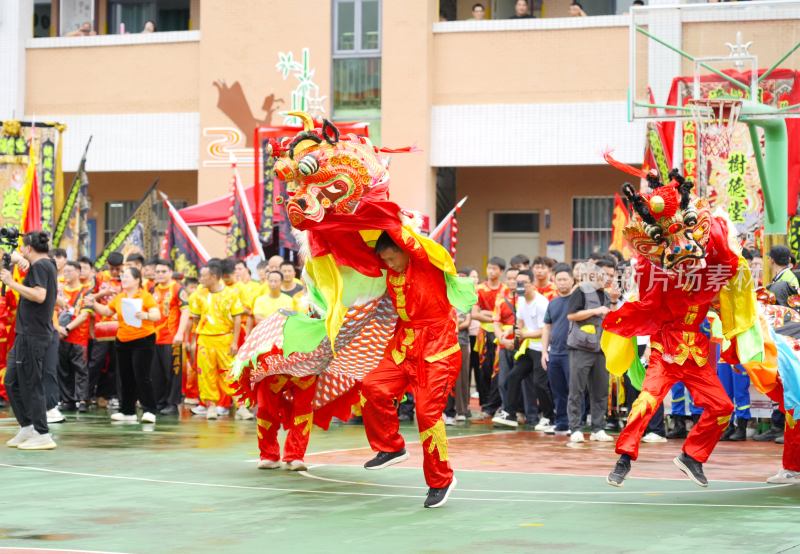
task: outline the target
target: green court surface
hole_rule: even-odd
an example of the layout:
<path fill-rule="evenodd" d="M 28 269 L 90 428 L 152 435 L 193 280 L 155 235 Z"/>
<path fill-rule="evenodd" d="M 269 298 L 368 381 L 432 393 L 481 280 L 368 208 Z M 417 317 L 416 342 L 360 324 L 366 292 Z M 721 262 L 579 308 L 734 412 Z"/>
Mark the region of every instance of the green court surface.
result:
<path fill-rule="evenodd" d="M 602 478 L 614 463 L 613 446 L 589 446 L 579 452 L 532 432 L 494 432 L 486 425 L 449 428 L 451 456 L 459 484 L 445 507 L 429 511 L 421 506 L 426 491 L 415 427 L 403 425 L 412 458 L 406 464 L 371 473 L 358 466 L 370 456 L 361 426 L 336 426 L 326 433 L 315 428 L 307 459 L 311 469 L 303 474 L 255 469 L 257 454 L 254 422 L 165 418 L 153 426 L 110 424 L 106 416 L 89 415 L 52 428 L 60 448 L 49 452 L 26 452 L 5 448 L 0 453 L 0 552 L 28 549 L 145 553 L 162 552 L 222 553 L 227 552 L 421 552 L 432 553 L 543 552 L 800 552 L 800 487 L 768 485 L 761 480 L 713 480 L 708 490 L 699 488 L 668 467 L 679 446 L 675 442 L 647 452 L 664 466 L 664 478 L 630 478 L 622 489 L 610 488 Z M 4 441 L 16 431 L 16 424 L 2 412 L 0 436 Z M 750 459 L 766 477 L 776 469 L 751 453 L 740 459 Z M 580 455 L 585 464 L 573 475 L 562 459 Z M 779 450 L 769 452 L 770 464 L 779 460 Z M 724 468 L 726 451 L 720 448 L 721 463 Z"/>

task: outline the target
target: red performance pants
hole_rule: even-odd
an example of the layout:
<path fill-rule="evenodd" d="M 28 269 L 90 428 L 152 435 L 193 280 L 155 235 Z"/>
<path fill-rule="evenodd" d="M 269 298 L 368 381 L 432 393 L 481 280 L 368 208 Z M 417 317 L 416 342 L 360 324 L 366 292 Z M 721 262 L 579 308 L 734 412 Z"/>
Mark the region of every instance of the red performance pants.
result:
<path fill-rule="evenodd" d="M 800 422 L 793 420 L 787 413 L 784 435 L 783 468 L 792 471 L 800 471 Z M 786 413 L 783 401 L 784 394 L 783 387 L 780 380 L 776 387 L 766 395 L 779 405 L 781 412 Z"/>
<path fill-rule="evenodd" d="M 404 440 L 400 433 L 397 412 L 397 402 L 410 386 L 414 395 L 418 427 L 424 455 L 423 468 L 426 482 L 430 488 L 444 488 L 452 482 L 453 472 L 448 460 L 446 434 L 442 414 L 461 367 L 461 349 L 435 362 L 428 362 L 411 355 L 398 366 L 388 354 L 373 371 L 367 374 L 363 382 L 362 392 L 365 402 L 362 408 L 364 425 L 369 443 L 373 450 L 384 452 L 396 452 L 404 448 Z"/>
<path fill-rule="evenodd" d="M 632 407 L 626 426 L 620 434 L 616 444 L 616 453 L 629 455 L 633 460 L 637 459 L 640 440 L 645 432 L 649 421 L 674 383 L 682 380 L 690 392 L 695 404 L 704 410 L 697 424 L 693 427 L 684 444 L 683 451 L 698 462 L 705 463 L 728 425 L 734 407 L 721 384 L 713 367 L 707 363 L 699 367 L 691 356 L 681 365 L 664 362 L 660 352 L 653 350 L 650 358 L 641 392 Z"/>
<path fill-rule="evenodd" d="M 303 461 L 308 444 L 313 420 L 312 405 L 316 390 L 316 376 L 298 377 L 291 377 L 283 375 L 272 375 L 257 383 L 257 433 L 260 459 L 280 460 L 280 447 L 277 436 L 281 423 L 288 431 L 284 446 L 283 462 Z"/>

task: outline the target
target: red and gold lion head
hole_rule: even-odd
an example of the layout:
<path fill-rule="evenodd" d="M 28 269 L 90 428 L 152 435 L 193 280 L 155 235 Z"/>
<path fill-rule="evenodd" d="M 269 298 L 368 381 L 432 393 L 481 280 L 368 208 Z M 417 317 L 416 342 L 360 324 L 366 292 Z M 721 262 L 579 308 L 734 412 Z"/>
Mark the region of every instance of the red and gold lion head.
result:
<path fill-rule="evenodd" d="M 633 209 L 633 216 L 630 223 L 623 229 L 623 234 L 635 251 L 655 265 L 668 271 L 687 272 L 705 267 L 706 248 L 709 241 L 712 221 L 710 207 L 705 199 L 692 197 L 690 193 L 694 185 L 691 181 L 686 181 L 676 169 L 669 173 L 669 183 L 665 185 L 660 182 L 654 173 L 648 173 L 618 162 L 606 154 L 606 160 L 612 165 L 628 173 L 645 179 L 649 186 L 649 192 L 638 192 L 628 182 L 621 188 Z"/>
<path fill-rule="evenodd" d="M 286 145 L 287 153 L 275 165 L 276 176 L 287 183 L 289 198 L 286 207 L 290 222 L 295 228 L 304 229 L 322 220 L 330 213 L 344 214 L 353 212 L 361 199 L 369 193 L 385 192 L 388 188 L 388 173 L 375 148 L 369 139 L 351 134 L 341 138 L 339 131 L 333 123 L 325 120 L 321 130 L 314 130 L 314 121 L 306 113 L 293 113 L 303 120 L 304 129 Z"/>

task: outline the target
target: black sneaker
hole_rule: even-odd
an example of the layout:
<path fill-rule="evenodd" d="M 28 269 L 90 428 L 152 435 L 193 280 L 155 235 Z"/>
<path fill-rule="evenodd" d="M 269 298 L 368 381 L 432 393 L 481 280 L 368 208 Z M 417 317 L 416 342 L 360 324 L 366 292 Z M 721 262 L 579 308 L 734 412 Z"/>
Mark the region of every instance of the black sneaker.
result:
<path fill-rule="evenodd" d="M 379 452 L 375 457 L 364 464 L 364 468 L 368 470 L 378 470 L 407 460 L 409 456 L 405 449 L 402 449 L 397 452 Z"/>
<path fill-rule="evenodd" d="M 688 433 L 686 427 L 686 423 L 683 417 L 677 416 L 674 420 L 674 424 L 672 429 L 666 433 L 666 439 L 682 439 L 687 437 Z"/>
<path fill-rule="evenodd" d="M 447 501 L 451 491 L 456 487 L 457 482 L 454 476 L 452 482 L 447 487 L 441 488 L 429 488 L 428 494 L 424 503 L 424 508 L 437 508 L 443 506 Z"/>
<path fill-rule="evenodd" d="M 82 401 L 78 403 L 77 408 L 78 413 L 86 413 L 87 411 L 87 406 L 86 402 Z"/>
<path fill-rule="evenodd" d="M 607 477 L 607 484 L 618 487 L 623 487 L 623 482 L 631 469 L 631 465 L 629 460 L 624 459 L 621 457 L 617 462 L 614 469 Z"/>
<path fill-rule="evenodd" d="M 178 415 L 179 412 L 177 406 L 172 405 L 168 405 L 159 410 L 159 414 L 167 416 Z"/>
<path fill-rule="evenodd" d="M 784 436 L 782 433 L 780 436 L 774 439 L 774 443 L 779 444 L 783 445 L 784 443 Z"/>
<path fill-rule="evenodd" d="M 504 410 L 500 410 L 492 419 L 492 423 L 496 426 L 502 426 L 507 427 L 518 428 L 519 424 L 516 418 Z"/>
<path fill-rule="evenodd" d="M 783 429 L 774 427 L 770 427 L 769 429 L 762 433 L 756 434 L 752 439 L 759 442 L 771 442 L 783 434 Z"/>
<path fill-rule="evenodd" d="M 702 463 L 699 462 L 682 452 L 679 456 L 674 459 L 674 464 L 699 486 L 704 487 L 708 487 L 708 481 L 703 472 Z"/>

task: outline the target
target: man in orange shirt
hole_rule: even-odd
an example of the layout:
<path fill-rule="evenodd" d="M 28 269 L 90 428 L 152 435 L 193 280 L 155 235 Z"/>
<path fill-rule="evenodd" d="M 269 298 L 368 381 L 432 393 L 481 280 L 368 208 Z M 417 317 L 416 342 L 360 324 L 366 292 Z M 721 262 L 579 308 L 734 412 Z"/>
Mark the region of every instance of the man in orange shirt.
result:
<path fill-rule="evenodd" d="M 534 259 L 532 266 L 534 277 L 534 284 L 538 293 L 542 295 L 549 301 L 558 296 L 558 292 L 556 287 L 551 278 L 551 273 L 554 262 L 551 258 L 540 256 Z"/>
<path fill-rule="evenodd" d="M 172 278 L 173 266 L 169 260 L 155 260 L 155 283 L 153 292 L 161 317 L 156 323 L 156 343 L 151 378 L 153 385 L 156 407 L 161 415 L 178 415 L 178 405 L 181 400 L 182 342 L 189 320 L 188 297 L 180 284 Z"/>
<path fill-rule="evenodd" d="M 113 408 L 118 408 L 118 388 L 116 376 L 116 364 L 115 341 L 118 328 L 118 323 L 115 316 L 105 317 L 95 313 L 94 330 L 94 336 L 90 338 L 89 379 L 89 395 L 97 397 L 98 407 L 106 407 L 107 403 Z M 118 252 L 112 252 L 107 259 L 108 269 L 97 274 L 95 280 L 95 285 L 93 290 L 96 302 L 105 304 L 122 290 L 121 286 L 120 275 L 123 268 L 123 255 Z"/>
<path fill-rule="evenodd" d="M 64 304 L 57 314 L 56 329 L 60 338 L 58 353 L 58 375 L 62 410 L 75 410 L 86 413 L 89 398 L 87 354 L 90 321 L 93 311 L 86 306 L 85 299 L 90 287 L 80 284 L 80 264 L 68 260 L 62 270 L 64 281 L 62 291 Z"/>
<path fill-rule="evenodd" d="M 497 302 L 498 295 L 502 298 L 507 288 L 500 280 L 507 264 L 503 258 L 493 257 L 489 261 L 486 267 L 487 280 L 476 287 L 478 298 L 477 304 L 473 307 L 471 315 L 473 319 L 480 322 L 480 329 L 475 348 L 479 354 L 480 366 L 476 382 L 482 409 L 481 418 L 489 420 L 500 405 L 498 388 L 494 370 L 496 353 L 496 346 L 493 322 L 494 309 Z"/>

